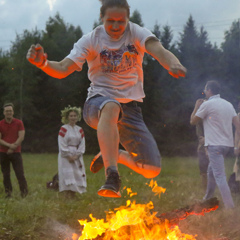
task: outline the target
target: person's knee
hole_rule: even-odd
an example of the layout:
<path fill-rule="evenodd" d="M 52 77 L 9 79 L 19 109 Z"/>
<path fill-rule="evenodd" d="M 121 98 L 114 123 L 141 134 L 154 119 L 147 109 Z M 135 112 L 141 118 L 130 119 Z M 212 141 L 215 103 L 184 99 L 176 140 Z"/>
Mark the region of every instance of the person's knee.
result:
<path fill-rule="evenodd" d="M 217 176 L 216 178 L 215 176 L 215 181 L 218 186 L 226 185 L 227 183 L 226 177 L 224 176 Z"/>
<path fill-rule="evenodd" d="M 108 121 L 109 122 L 113 122 L 111 121 L 117 122 L 119 117 L 120 111 L 120 106 L 115 102 L 108 102 L 108 104 L 107 102 L 101 111 L 100 119 L 104 119 L 104 122 Z"/>
<path fill-rule="evenodd" d="M 141 174 L 146 178 L 153 178 L 157 177 L 160 173 L 161 172 L 161 168 L 157 167 L 152 167 L 150 168 L 142 168 L 142 170 Z"/>

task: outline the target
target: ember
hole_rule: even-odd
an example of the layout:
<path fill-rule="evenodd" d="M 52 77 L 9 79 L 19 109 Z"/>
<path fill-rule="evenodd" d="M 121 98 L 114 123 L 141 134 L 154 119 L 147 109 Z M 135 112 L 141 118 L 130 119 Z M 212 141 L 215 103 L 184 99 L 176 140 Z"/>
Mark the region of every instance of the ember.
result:
<path fill-rule="evenodd" d="M 188 206 L 184 208 L 178 209 L 168 213 L 164 213 L 162 214 L 157 216 L 157 217 L 160 221 L 164 221 L 168 220 L 168 224 L 171 226 L 176 225 L 178 224 L 180 220 L 183 220 L 187 218 L 188 216 L 193 215 L 203 215 L 208 212 L 216 210 L 219 206 L 219 200 L 216 198 L 212 198 L 203 202 L 197 203 L 190 206 Z"/>

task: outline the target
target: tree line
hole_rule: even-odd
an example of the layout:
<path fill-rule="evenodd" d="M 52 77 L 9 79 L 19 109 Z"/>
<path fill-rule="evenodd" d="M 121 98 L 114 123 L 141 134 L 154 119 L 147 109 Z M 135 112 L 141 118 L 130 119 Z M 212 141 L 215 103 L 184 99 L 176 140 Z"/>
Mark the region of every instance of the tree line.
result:
<path fill-rule="evenodd" d="M 177 41 L 173 41 L 173 34 L 170 26 L 155 24 L 152 31 L 162 43 L 164 47 L 174 53 L 188 70 L 186 78 L 175 79 L 155 60 L 150 56 L 146 54 L 143 61 L 144 75 L 144 86 L 146 97 L 141 105 L 145 121 L 149 129 L 154 135 L 162 155 L 190 155 L 195 154 L 197 141 L 194 127 L 189 124 L 190 115 L 193 109 L 196 100 L 203 97 L 203 89 L 207 80 L 218 80 L 222 86 L 221 96 L 232 103 L 236 108 L 240 95 L 240 22 L 236 20 L 224 34 L 224 42 L 219 47 L 209 41 L 207 32 L 203 27 L 197 29 L 193 18 L 190 14 Z M 85 63 L 82 71 L 74 73 L 62 80 L 52 78 L 26 61 L 26 53 L 32 43 L 39 43 L 43 46 L 50 60 L 61 60 L 68 55 L 74 44 L 83 34 L 81 27 L 65 23 L 64 19 L 58 13 L 47 20 L 45 30 L 40 32 L 37 28 L 31 31 L 25 30 L 22 35 L 17 35 L 9 51 L 3 52 L 0 48 L 0 103 L 13 102 L 15 106 L 15 117 L 22 119 L 26 129 L 26 136 L 23 145 L 23 152 L 58 152 L 57 140 L 58 132 L 61 125 L 61 110 L 68 105 L 83 107 L 90 82 L 87 76 L 88 67 Z M 94 154 L 100 150 L 97 142 L 96 131 L 87 126 L 82 119 L 80 123 L 85 132 L 87 152 Z M 144 27 L 140 14 L 136 9 L 131 16 L 130 20 Z M 94 27 L 101 23 L 95 22 Z M 1 120 L 3 115 L 1 110 Z"/>

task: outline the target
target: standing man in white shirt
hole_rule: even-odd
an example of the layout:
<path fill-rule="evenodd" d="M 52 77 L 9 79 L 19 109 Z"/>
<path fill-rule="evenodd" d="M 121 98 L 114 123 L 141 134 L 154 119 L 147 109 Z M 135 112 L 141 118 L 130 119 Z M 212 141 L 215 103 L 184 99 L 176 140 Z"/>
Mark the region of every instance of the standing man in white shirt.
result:
<path fill-rule="evenodd" d="M 202 118 L 204 127 L 205 141 L 205 145 L 208 150 L 209 161 L 208 172 L 208 181 L 206 193 L 204 197 L 204 200 L 210 199 L 213 195 L 217 184 L 220 191 L 224 204 L 226 208 L 233 208 L 234 204 L 228 184 L 226 178 L 224 160 L 224 158 L 231 148 L 234 147 L 233 131 L 232 124 L 236 127 L 236 132 L 240 133 L 240 123 L 235 110 L 231 103 L 225 100 L 220 97 L 220 84 L 216 81 L 208 81 L 205 87 L 204 92 L 208 100 L 204 102 L 201 98 L 196 101 L 195 107 L 191 115 L 190 123 L 195 126 Z"/>

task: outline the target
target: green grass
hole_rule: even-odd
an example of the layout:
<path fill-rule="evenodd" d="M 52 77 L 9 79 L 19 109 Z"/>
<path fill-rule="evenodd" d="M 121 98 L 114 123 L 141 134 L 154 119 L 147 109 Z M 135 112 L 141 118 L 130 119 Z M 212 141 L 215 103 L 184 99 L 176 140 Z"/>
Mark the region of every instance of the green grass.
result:
<path fill-rule="evenodd" d="M 61 194 L 46 188 L 46 182 L 51 180 L 54 175 L 57 171 L 57 154 L 23 154 L 25 174 L 29 187 L 29 195 L 23 199 L 20 196 L 18 185 L 14 174 L 12 170 L 13 196 L 10 200 L 5 198 L 1 174 L 0 187 L 0 240 L 24 240 L 28 239 L 35 240 L 71 239 L 71 234 L 75 232 L 79 235 L 81 227 L 77 220 L 80 219 L 88 219 L 91 212 L 95 218 L 105 218 L 105 212 L 126 204 L 128 197 L 126 190 L 122 190 L 122 198 L 118 199 L 103 198 L 97 195 L 97 190 L 104 182 L 104 171 L 94 174 L 89 171 L 89 166 L 93 156 L 84 155 L 84 159 L 87 171 L 87 181 L 88 185 L 86 193 L 77 196 L 76 199 L 67 199 Z M 151 181 L 139 175 L 124 166 L 119 165 L 122 182 L 122 187 L 126 186 L 131 188 L 133 192 L 139 193 L 130 199 L 142 204 L 152 201 L 154 205 L 154 210 L 160 213 L 167 212 L 193 204 L 198 200 L 202 199 L 204 192 L 201 188 L 201 184 L 197 162 L 196 158 L 188 158 L 176 157 L 174 158 L 163 158 L 161 174 L 155 179 L 159 186 L 166 188 L 166 192 L 159 197 L 153 194 L 150 187 L 145 184 Z M 231 240 L 239 240 L 240 232 L 239 228 L 240 224 L 240 196 L 234 195 L 234 200 L 236 204 L 236 208 L 234 212 L 225 211 L 221 202 L 219 209 L 204 216 L 190 216 L 185 220 L 181 221 L 179 225 L 182 232 L 194 235 L 198 234 L 197 240 L 214 240 L 221 237 L 227 237 Z M 231 174 L 234 159 L 227 159 L 226 164 L 227 177 Z M 218 190 L 215 195 L 221 200 Z"/>

